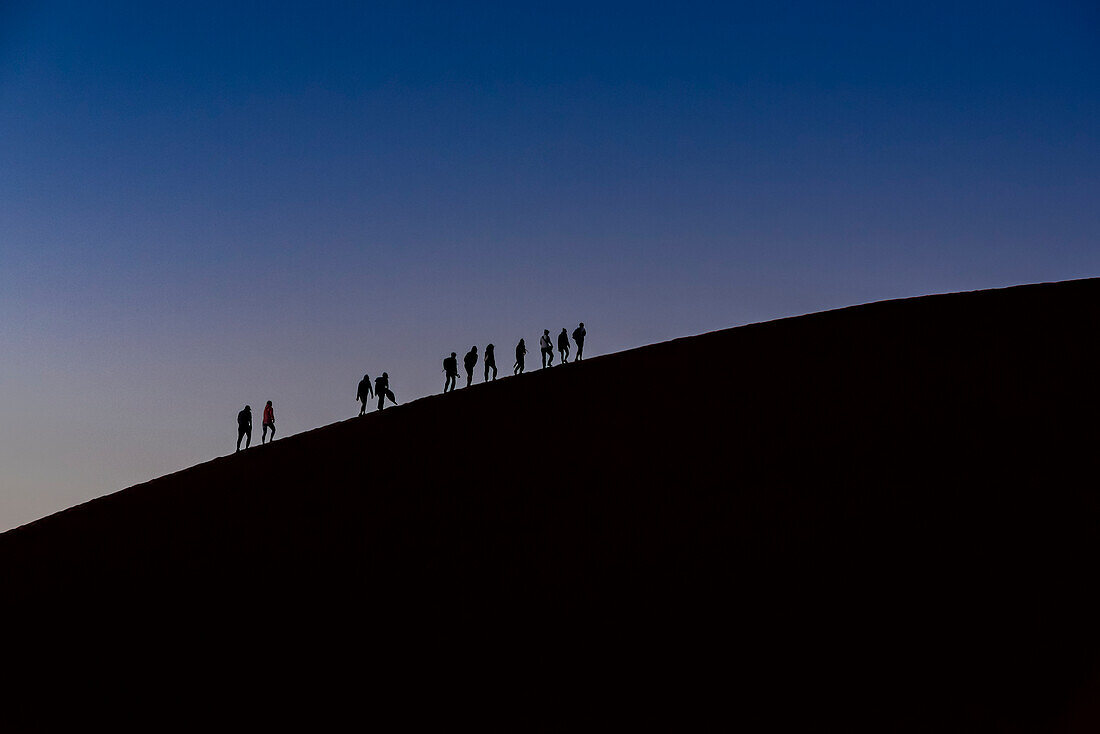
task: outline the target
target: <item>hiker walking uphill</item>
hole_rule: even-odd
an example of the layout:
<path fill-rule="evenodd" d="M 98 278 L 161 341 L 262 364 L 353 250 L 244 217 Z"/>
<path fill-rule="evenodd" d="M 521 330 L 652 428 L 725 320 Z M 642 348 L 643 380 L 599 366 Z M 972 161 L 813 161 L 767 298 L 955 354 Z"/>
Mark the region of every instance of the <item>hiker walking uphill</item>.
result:
<path fill-rule="evenodd" d="M 236 451 L 240 452 L 240 445 L 242 438 L 246 438 L 245 448 L 249 448 L 252 428 L 252 418 L 250 405 L 246 405 L 243 410 L 239 412 L 237 417 L 238 427 L 238 435 Z"/>
<path fill-rule="evenodd" d="M 452 352 L 449 357 L 443 359 L 443 370 L 446 376 L 444 389 L 443 392 L 446 393 L 455 389 L 455 385 L 458 372 L 456 352 Z"/>
<path fill-rule="evenodd" d="M 578 327 L 573 332 L 572 336 L 577 346 L 577 351 L 575 361 L 581 361 L 582 357 L 585 335 L 586 337 L 586 331 L 583 322 L 580 322 Z"/>
<path fill-rule="evenodd" d="M 566 328 L 563 327 L 558 337 L 558 348 L 561 355 L 561 363 L 563 364 L 567 363 L 570 348 L 569 337 Z"/>
<path fill-rule="evenodd" d="M 472 383 L 473 370 L 476 365 L 478 358 L 476 346 L 472 346 L 470 351 L 464 356 L 464 365 L 467 376 L 467 380 L 466 387 L 470 387 Z"/>
<path fill-rule="evenodd" d="M 495 361 L 495 346 L 489 343 L 486 348 L 484 358 L 484 381 L 488 382 L 490 378 L 489 376 L 490 368 L 492 371 L 492 379 L 495 381 L 497 374 L 497 369 Z"/>
<path fill-rule="evenodd" d="M 514 366 L 514 375 L 522 374 L 524 370 L 524 359 L 527 352 L 525 345 L 525 340 L 521 338 L 515 349 L 515 354 L 516 360 Z"/>
<path fill-rule="evenodd" d="M 272 401 L 267 401 L 263 414 L 261 443 L 265 443 L 268 430 L 270 429 L 272 442 L 274 439 L 275 431 L 274 414 Z"/>
<path fill-rule="evenodd" d="M 378 399 L 378 410 L 384 410 L 384 401 L 388 398 L 395 406 L 397 403 L 394 394 L 389 388 L 389 382 L 388 373 L 383 372 L 381 376 L 376 378 L 374 391 Z"/>
<path fill-rule="evenodd" d="M 371 380 L 368 374 L 364 374 L 363 378 L 358 385 L 356 397 L 355 399 L 361 402 L 360 416 L 364 415 L 366 411 L 367 400 L 374 395 L 371 385 Z"/>
<path fill-rule="evenodd" d="M 544 368 L 553 364 L 553 347 L 551 338 L 549 334 L 549 330 L 545 329 L 540 341 L 540 349 L 542 360 L 542 367 Z"/>

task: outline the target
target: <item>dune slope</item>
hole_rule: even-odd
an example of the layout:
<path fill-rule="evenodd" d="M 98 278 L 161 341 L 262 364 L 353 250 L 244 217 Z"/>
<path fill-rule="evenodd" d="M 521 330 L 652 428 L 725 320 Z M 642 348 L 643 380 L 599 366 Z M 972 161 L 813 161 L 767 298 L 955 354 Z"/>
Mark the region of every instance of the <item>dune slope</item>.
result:
<path fill-rule="evenodd" d="M 1100 484 L 1097 480 L 1100 278 L 876 303 L 679 339 L 415 401 L 231 455 L 86 503 L 0 535 L 0 580 L 10 606 L 91 595 L 117 606 L 164 595 L 253 601 L 278 590 L 318 609 L 357 609 L 360 620 L 434 620 L 431 629 L 475 628 L 484 651 L 524 645 L 545 655 L 558 643 L 582 651 L 617 643 L 619 652 L 603 661 L 611 676 L 645 678 L 644 691 L 691 688 L 690 716 L 728 723 L 812 719 L 796 702 L 814 700 L 815 717 L 861 716 L 894 730 L 949 717 L 969 728 L 1032 731 L 1085 720 L 1097 667 L 1100 606 L 1093 597 L 1100 551 Z M 616 713 L 620 726 L 650 720 L 644 708 L 626 706 Z"/>

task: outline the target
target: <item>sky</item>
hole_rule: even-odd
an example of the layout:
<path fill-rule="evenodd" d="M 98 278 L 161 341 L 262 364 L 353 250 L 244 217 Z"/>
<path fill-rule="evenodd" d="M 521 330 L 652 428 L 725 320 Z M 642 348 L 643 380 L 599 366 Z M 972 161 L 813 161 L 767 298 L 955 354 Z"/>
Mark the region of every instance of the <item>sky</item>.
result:
<path fill-rule="evenodd" d="M 494 342 L 504 374 L 517 339 L 587 324 L 586 357 L 737 325 L 877 300 L 1100 275 L 1100 7 L 1093 2 L 623 2 L 73 2 L 0 0 L 0 531 L 99 496 L 233 451 L 236 413 L 247 403 L 258 413 L 272 399 L 280 438 L 356 415 L 357 380 L 386 370 L 399 402 L 442 390 L 441 358 Z"/>

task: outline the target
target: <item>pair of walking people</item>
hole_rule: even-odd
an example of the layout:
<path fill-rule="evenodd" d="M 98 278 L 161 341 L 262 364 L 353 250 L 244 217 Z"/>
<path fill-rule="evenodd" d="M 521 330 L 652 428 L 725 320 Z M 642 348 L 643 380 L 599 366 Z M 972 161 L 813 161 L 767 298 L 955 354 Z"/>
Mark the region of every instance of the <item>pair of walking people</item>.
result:
<path fill-rule="evenodd" d="M 384 410 L 384 401 L 388 398 L 395 406 L 397 402 L 394 395 L 389 388 L 389 380 L 388 373 L 384 372 L 374 382 L 373 389 L 368 373 L 364 375 L 358 386 L 355 400 L 361 403 L 359 416 L 363 416 L 366 411 L 367 400 L 373 397 L 378 397 L 378 410 Z"/>
<path fill-rule="evenodd" d="M 246 449 L 250 446 L 252 427 L 252 417 L 250 405 L 246 405 L 243 410 L 238 413 L 238 435 L 236 447 L 236 451 L 239 452 L 242 439 L 244 439 Z M 262 443 L 267 443 L 267 434 L 270 429 L 272 442 L 274 439 L 275 431 L 274 414 L 272 401 L 267 401 L 263 414 L 262 433 L 261 439 Z"/>
<path fill-rule="evenodd" d="M 444 393 L 454 391 L 458 375 L 457 354 L 453 352 L 443 360 L 443 370 L 445 377 Z M 495 360 L 495 348 L 494 344 L 487 344 L 484 359 L 484 381 L 489 382 L 491 369 L 492 375 L 492 380 L 495 380 L 498 372 Z M 467 378 L 466 387 L 471 387 L 474 369 L 478 360 L 478 354 L 476 344 L 464 357 L 463 363 Z"/>

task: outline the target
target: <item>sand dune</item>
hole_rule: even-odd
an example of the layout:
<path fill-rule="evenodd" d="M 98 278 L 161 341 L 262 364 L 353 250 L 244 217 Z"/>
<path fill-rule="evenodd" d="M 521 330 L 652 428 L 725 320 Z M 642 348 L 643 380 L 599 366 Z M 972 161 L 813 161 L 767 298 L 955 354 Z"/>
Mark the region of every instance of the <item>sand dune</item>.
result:
<path fill-rule="evenodd" d="M 1098 474 L 1100 278 L 877 303 L 684 338 L 435 396 L 249 449 L 86 503 L 0 535 L 0 577 L 6 609 L 69 608 L 79 618 L 88 602 L 116 610 L 156 607 L 161 622 L 197 606 L 220 618 L 231 609 L 259 609 L 292 648 L 308 639 L 343 639 L 339 653 L 374 663 L 384 655 L 438 662 L 444 648 L 473 647 L 513 686 L 521 679 L 544 691 L 547 677 L 577 683 L 530 707 L 514 728 L 598 728 L 600 718 L 557 717 L 582 702 L 625 728 L 703 724 L 752 730 L 798 726 L 1029 731 L 1094 724 L 1100 608 L 1093 590 L 1100 576 L 1100 484 Z M 148 633 L 137 623 L 112 630 L 119 648 L 140 646 Z M 227 640 L 240 633 L 238 623 L 211 625 Z M 502 711 L 500 697 L 489 697 L 481 715 Z M 611 693 L 622 685 L 634 690 L 633 704 Z M 447 685 L 452 694 L 474 683 L 462 676 Z"/>

